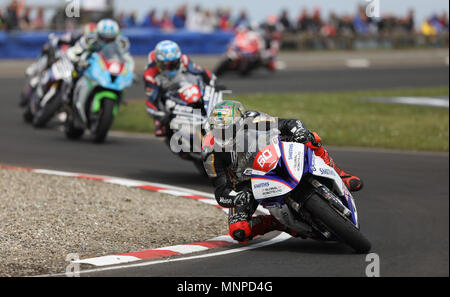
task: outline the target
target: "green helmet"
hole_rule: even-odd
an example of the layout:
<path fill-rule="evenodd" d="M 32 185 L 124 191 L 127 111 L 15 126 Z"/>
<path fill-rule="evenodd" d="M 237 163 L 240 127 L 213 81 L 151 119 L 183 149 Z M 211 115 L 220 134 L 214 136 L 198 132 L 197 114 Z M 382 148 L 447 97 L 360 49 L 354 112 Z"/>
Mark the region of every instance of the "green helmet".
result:
<path fill-rule="evenodd" d="M 208 119 L 208 127 L 211 132 L 214 139 L 214 143 L 223 148 L 229 146 L 233 144 L 237 133 L 243 126 L 244 122 L 244 118 L 245 108 L 241 103 L 236 101 L 227 100 L 219 103 L 214 107 Z"/>

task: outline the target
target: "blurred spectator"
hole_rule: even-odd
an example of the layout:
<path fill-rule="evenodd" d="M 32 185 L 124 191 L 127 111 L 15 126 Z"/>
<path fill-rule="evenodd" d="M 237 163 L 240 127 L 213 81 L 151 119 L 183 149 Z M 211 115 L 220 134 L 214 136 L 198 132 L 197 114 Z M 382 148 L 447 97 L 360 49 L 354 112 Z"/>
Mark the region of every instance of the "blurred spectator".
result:
<path fill-rule="evenodd" d="M 219 19 L 219 28 L 224 31 L 229 30 L 232 28 L 231 19 L 231 10 L 232 9 L 228 8 L 223 10 L 219 9 L 218 8 L 217 15 Z"/>
<path fill-rule="evenodd" d="M 4 18 L 3 17 L 3 12 L 1 8 L 0 9 L 0 30 L 5 30 L 6 28 L 6 23 Z"/>
<path fill-rule="evenodd" d="M 7 8 L 6 20 L 6 24 L 7 30 L 14 30 L 19 29 L 19 5 L 17 0 L 13 0 L 9 5 Z"/>
<path fill-rule="evenodd" d="M 186 15 L 187 6 L 185 4 L 177 9 L 172 19 L 172 22 L 175 28 L 180 29 L 184 28 L 185 27 L 186 19 L 187 18 Z"/>
<path fill-rule="evenodd" d="M 209 9 L 208 9 L 204 11 L 204 15 L 203 19 L 201 32 L 211 32 L 215 30 L 215 29 L 218 25 L 214 16 Z"/>
<path fill-rule="evenodd" d="M 410 9 L 406 18 L 402 20 L 402 25 L 405 31 L 408 32 L 414 32 L 415 28 L 415 20 L 414 22 L 415 16 L 415 11 L 412 9 Z"/>
<path fill-rule="evenodd" d="M 201 31 L 202 29 L 203 20 L 204 16 L 203 12 L 200 6 L 197 5 L 194 9 L 188 13 L 187 18 L 186 26 L 188 30 L 193 31 Z"/>
<path fill-rule="evenodd" d="M 435 36 L 437 33 L 437 29 L 432 25 L 431 20 L 430 18 L 422 23 L 421 29 L 421 33 L 426 36 Z"/>
<path fill-rule="evenodd" d="M 250 25 L 250 21 L 248 17 L 247 11 L 246 10 L 242 10 L 239 15 L 235 22 L 235 27 L 239 27 L 240 26 L 245 27 L 249 27 Z"/>
<path fill-rule="evenodd" d="M 174 26 L 172 22 L 168 11 L 166 10 L 164 10 L 160 23 L 160 27 L 162 30 L 166 30 L 169 31 L 174 29 Z"/>
<path fill-rule="evenodd" d="M 21 30 L 27 30 L 31 29 L 31 18 L 30 20 L 31 8 L 29 7 L 25 7 L 22 15 L 19 19 L 19 26 Z"/>
<path fill-rule="evenodd" d="M 448 31 L 449 29 L 449 25 L 448 14 L 444 11 L 439 19 L 439 21 L 445 30 Z"/>
<path fill-rule="evenodd" d="M 44 10 L 43 8 L 39 8 L 36 16 L 31 23 L 31 28 L 35 30 L 41 30 L 45 29 L 46 23 L 45 25 L 44 14 Z"/>
<path fill-rule="evenodd" d="M 147 15 L 144 19 L 142 23 L 141 22 L 141 27 L 146 28 L 158 28 L 159 26 L 159 22 L 156 17 L 156 9 L 152 9 Z"/>
<path fill-rule="evenodd" d="M 360 6 L 358 14 L 353 20 L 353 25 L 356 32 L 357 33 L 362 35 L 366 35 L 370 33 L 369 26 L 369 21 L 364 8 Z"/>
<path fill-rule="evenodd" d="M 136 17 L 136 11 L 132 11 L 128 16 L 125 16 L 124 21 L 124 26 L 128 28 L 132 28 L 137 26 Z"/>
<path fill-rule="evenodd" d="M 310 26 L 310 25 L 312 21 L 310 17 L 306 8 L 303 8 L 298 18 L 297 23 L 297 29 L 301 32 L 303 32 L 309 30 Z"/>
<path fill-rule="evenodd" d="M 287 10 L 283 10 L 281 13 L 280 17 L 279 22 L 282 26 L 284 31 L 292 31 L 293 28 L 290 20 L 289 19 L 288 12 Z"/>

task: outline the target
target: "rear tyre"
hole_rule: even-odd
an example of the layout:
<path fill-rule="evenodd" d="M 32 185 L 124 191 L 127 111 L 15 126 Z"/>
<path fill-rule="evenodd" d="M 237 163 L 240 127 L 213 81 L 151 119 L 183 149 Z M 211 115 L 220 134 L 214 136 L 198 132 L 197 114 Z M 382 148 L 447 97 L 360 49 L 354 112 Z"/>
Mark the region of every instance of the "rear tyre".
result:
<path fill-rule="evenodd" d="M 114 112 L 115 101 L 108 99 L 103 99 L 101 104 L 102 104 L 101 108 L 99 112 L 98 122 L 94 124 L 91 130 L 91 134 L 93 135 L 93 139 L 95 143 L 103 143 L 106 138 L 114 119 L 113 110 Z"/>
<path fill-rule="evenodd" d="M 331 232 L 346 244 L 353 248 L 356 252 L 361 254 L 369 252 L 371 248 L 371 244 L 357 228 L 353 224 L 353 223 L 341 215 L 322 198 L 316 194 L 313 194 L 306 202 L 304 206 L 307 211 L 312 215 L 313 219 L 318 220 L 324 224 L 330 232 Z"/>

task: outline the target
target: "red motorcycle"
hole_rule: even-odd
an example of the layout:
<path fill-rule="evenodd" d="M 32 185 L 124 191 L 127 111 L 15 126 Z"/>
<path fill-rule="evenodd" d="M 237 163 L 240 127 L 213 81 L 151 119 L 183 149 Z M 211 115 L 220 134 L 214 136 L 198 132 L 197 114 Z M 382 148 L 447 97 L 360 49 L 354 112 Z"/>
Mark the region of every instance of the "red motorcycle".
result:
<path fill-rule="evenodd" d="M 226 53 L 215 70 L 215 75 L 220 76 L 229 71 L 236 71 L 244 76 L 249 74 L 257 68 L 266 66 L 263 56 L 263 52 L 265 48 L 265 41 L 259 33 L 251 30 L 245 29 L 237 32 L 235 37 L 229 46 Z"/>

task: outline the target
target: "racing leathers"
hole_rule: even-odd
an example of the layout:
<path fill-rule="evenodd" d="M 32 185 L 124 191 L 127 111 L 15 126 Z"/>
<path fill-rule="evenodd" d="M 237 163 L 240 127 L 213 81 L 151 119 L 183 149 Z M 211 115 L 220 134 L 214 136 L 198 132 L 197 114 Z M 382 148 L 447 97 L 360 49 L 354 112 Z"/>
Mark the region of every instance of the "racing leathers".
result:
<path fill-rule="evenodd" d="M 212 73 L 207 69 L 205 69 L 195 64 L 188 56 L 183 54 L 181 57 L 181 68 L 178 74 L 173 77 L 166 76 L 157 66 L 155 58 L 155 52 L 151 51 L 148 57 L 148 65 L 146 70 L 144 73 L 145 93 L 147 97 L 146 104 L 146 111 L 155 121 L 155 136 L 166 136 L 166 128 L 163 120 L 167 115 L 164 110 L 164 94 L 171 86 L 178 83 L 178 78 L 181 78 L 184 73 L 188 73 L 193 75 L 200 76 L 205 84 L 209 85 L 213 77 Z"/>
<path fill-rule="evenodd" d="M 92 53 L 100 51 L 107 43 L 106 43 L 99 38 L 97 33 L 93 32 L 82 36 L 72 47 L 67 50 L 67 56 L 70 60 L 75 65 L 76 69 L 80 71 L 87 67 L 87 61 L 89 57 Z M 120 34 L 113 40 L 118 46 L 121 51 L 124 58 L 134 66 L 134 61 L 129 53 L 129 49 L 130 45 L 128 38 Z"/>
<path fill-rule="evenodd" d="M 215 197 L 219 205 L 229 209 L 229 233 L 236 240 L 240 242 L 245 242 L 258 235 L 262 235 L 273 230 L 285 231 L 294 236 L 301 236 L 301 235 L 283 225 L 271 215 L 261 215 L 252 217 L 258 205 L 252 194 L 250 180 L 242 177 L 244 176 L 238 171 L 238 153 L 232 152 L 214 151 L 214 140 L 210 132 L 205 138 L 203 143 L 202 154 L 205 169 L 215 189 Z M 353 191 L 361 190 L 362 185 L 362 181 L 357 177 L 347 174 L 338 167 L 323 146 L 320 137 L 314 132 L 309 131 L 302 122 L 294 119 L 278 119 L 278 129 L 282 138 L 291 141 L 303 143 L 314 151 L 315 155 L 323 159 L 326 164 L 334 168 L 341 177 L 348 188 Z M 270 118 L 270 116 L 259 112 L 251 111 L 247 111 L 244 116 L 245 122 L 261 122 L 261 117 L 266 118 Z"/>

